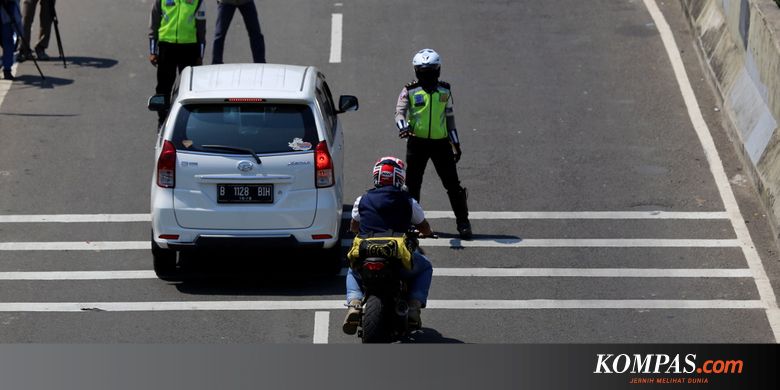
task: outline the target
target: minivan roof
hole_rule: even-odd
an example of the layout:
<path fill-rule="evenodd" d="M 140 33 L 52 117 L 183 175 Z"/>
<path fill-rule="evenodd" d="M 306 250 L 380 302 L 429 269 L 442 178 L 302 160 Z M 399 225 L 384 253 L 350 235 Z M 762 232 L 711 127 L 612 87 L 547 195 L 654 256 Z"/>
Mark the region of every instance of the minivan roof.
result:
<path fill-rule="evenodd" d="M 194 98 L 214 98 L 249 97 L 310 100 L 314 93 L 314 81 L 318 72 L 315 67 L 274 64 L 221 64 L 187 68 L 182 74 L 179 90 L 179 99 Z"/>

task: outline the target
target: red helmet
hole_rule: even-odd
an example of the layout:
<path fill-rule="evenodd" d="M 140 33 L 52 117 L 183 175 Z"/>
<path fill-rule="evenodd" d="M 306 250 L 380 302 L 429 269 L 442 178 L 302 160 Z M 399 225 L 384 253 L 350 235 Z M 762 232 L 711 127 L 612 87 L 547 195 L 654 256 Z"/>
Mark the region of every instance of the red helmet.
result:
<path fill-rule="evenodd" d="M 381 157 L 375 164 L 373 168 L 373 179 L 375 187 L 379 187 L 391 185 L 398 188 L 404 187 L 405 179 L 405 164 L 401 159 L 394 157 Z"/>

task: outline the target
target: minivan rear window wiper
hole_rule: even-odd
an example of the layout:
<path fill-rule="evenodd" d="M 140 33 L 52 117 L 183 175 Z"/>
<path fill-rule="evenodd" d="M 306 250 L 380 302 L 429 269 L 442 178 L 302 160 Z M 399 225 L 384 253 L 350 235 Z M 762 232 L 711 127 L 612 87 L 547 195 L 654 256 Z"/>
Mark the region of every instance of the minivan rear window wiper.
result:
<path fill-rule="evenodd" d="M 256 153 L 252 149 L 248 148 L 220 145 L 201 145 L 200 148 L 209 149 L 213 149 L 229 151 L 240 152 L 251 154 L 259 165 L 261 161 Z"/>

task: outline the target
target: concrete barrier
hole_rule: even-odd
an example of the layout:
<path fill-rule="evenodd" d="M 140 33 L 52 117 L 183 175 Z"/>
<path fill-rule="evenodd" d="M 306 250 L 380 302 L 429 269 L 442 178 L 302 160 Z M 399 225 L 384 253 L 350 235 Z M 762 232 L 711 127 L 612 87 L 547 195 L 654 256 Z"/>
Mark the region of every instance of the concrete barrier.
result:
<path fill-rule="evenodd" d="M 780 146 L 780 132 L 777 127 L 780 116 L 780 7 L 772 0 L 682 0 L 683 6 L 697 36 L 704 56 L 721 97 L 724 111 L 729 117 L 734 126 L 728 126 L 731 138 L 741 151 L 743 159 L 750 168 L 750 174 L 757 185 L 763 201 L 771 213 L 771 219 L 776 235 L 780 226 Z"/>

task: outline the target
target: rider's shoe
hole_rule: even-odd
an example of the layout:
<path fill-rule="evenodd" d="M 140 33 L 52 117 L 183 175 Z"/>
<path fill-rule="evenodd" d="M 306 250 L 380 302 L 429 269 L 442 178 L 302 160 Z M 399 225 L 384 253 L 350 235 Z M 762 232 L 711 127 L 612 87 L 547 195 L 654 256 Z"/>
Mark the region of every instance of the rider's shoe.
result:
<path fill-rule="evenodd" d="M 411 330 L 416 330 L 421 329 L 422 325 L 421 317 L 421 313 L 422 303 L 417 300 L 413 299 L 408 302 L 408 325 Z"/>
<path fill-rule="evenodd" d="M 342 329 L 344 333 L 349 335 L 353 335 L 357 332 L 357 328 L 359 324 L 360 315 L 361 311 L 361 300 L 351 300 L 348 306 L 348 311 L 343 324 Z"/>

